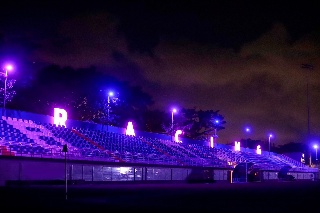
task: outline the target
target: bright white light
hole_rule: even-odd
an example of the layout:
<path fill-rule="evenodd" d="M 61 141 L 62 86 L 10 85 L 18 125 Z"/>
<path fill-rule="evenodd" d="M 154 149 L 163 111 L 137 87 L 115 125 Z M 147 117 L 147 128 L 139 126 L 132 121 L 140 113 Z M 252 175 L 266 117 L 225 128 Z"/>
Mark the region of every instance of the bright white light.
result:
<path fill-rule="evenodd" d="M 58 125 L 65 126 L 66 128 L 67 114 L 66 110 L 58 108 L 54 108 L 54 125 L 55 123 L 58 127 Z"/>
<path fill-rule="evenodd" d="M 240 142 L 236 141 L 235 142 L 235 151 L 240 151 Z"/>
<path fill-rule="evenodd" d="M 175 134 L 175 142 L 179 143 L 183 142 L 179 140 L 179 135 L 182 134 L 182 130 L 177 130 Z"/>
<path fill-rule="evenodd" d="M 120 167 L 120 174 L 127 174 L 130 169 L 129 167 Z"/>
<path fill-rule="evenodd" d="M 256 151 L 257 154 L 261 155 L 261 147 L 262 146 L 258 145 Z"/>
<path fill-rule="evenodd" d="M 214 147 L 214 143 L 212 135 L 210 138 L 210 147 L 213 148 Z"/>
<path fill-rule="evenodd" d="M 128 122 L 126 131 L 126 135 L 133 136 L 135 136 L 134 128 L 133 127 L 133 123 L 132 122 Z"/>
<path fill-rule="evenodd" d="M 5 69 L 6 67 L 6 70 L 10 71 L 14 68 L 13 67 L 12 65 L 6 65 Z"/>

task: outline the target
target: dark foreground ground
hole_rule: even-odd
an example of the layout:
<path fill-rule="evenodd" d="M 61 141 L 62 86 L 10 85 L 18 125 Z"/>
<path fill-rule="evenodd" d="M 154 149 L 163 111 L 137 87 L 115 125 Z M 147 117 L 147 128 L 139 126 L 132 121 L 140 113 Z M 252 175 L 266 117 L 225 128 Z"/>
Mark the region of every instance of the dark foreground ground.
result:
<path fill-rule="evenodd" d="M 257 213 L 264 212 L 319 212 L 320 192 L 320 181 L 301 182 L 293 181 L 291 182 L 278 182 L 268 183 L 264 182 L 254 183 L 207 183 L 187 184 L 183 183 L 157 184 L 121 184 L 77 185 L 67 185 L 67 198 L 65 194 L 66 189 L 65 185 L 59 186 L 14 186 L 0 187 L 0 193 L 1 197 L 0 204 L 2 210 L 6 209 L 10 212 L 29 210 L 33 212 L 104 212 L 109 213 L 110 211 L 143 212 L 171 212 L 175 211 L 184 212 L 253 212 Z"/>

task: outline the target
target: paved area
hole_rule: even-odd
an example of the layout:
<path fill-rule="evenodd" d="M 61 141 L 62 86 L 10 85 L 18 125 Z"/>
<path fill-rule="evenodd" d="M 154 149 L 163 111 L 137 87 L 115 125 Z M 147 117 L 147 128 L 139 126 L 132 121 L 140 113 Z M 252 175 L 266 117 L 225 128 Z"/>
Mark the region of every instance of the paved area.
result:
<path fill-rule="evenodd" d="M 308 182 L 301 182 L 293 181 L 291 182 L 255 183 L 227 183 L 187 184 L 183 183 L 173 184 L 123 184 L 73 185 L 67 186 L 67 191 L 65 186 L 39 186 L 1 187 L 0 190 L 2 207 L 8 208 L 12 211 L 25 209 L 35 212 L 42 212 L 55 210 L 73 212 L 99 212 L 120 211 L 151 212 L 169 212 L 173 211 L 186 212 L 231 212 L 236 211 L 247 212 L 298 212 L 312 210 L 316 212 L 320 210 L 318 206 L 320 194 L 320 181 Z"/>

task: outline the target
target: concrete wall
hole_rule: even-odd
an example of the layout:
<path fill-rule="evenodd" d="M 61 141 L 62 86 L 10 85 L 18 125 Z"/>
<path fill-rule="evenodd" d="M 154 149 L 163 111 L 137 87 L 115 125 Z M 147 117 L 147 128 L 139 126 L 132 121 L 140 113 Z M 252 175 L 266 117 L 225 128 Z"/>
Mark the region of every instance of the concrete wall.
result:
<path fill-rule="evenodd" d="M 65 163 L 61 160 L 49 161 L 46 159 L 38 160 L 34 158 L 27 158 L 23 159 L 18 157 L 9 157 L 11 158 L 2 157 L 0 160 L 0 186 L 5 185 L 6 180 L 28 180 L 26 181 L 33 180 L 64 180 L 65 176 Z"/>
<path fill-rule="evenodd" d="M 119 164 L 95 161 L 95 162 L 72 160 L 59 159 L 45 158 L 40 158 L 4 156 L 0 156 L 0 186 L 6 185 L 7 181 L 19 181 L 23 182 L 28 181 L 37 181 L 41 182 L 48 181 L 65 181 L 65 175 L 67 174 L 67 180 L 102 181 L 137 181 L 141 180 L 148 181 L 186 181 L 195 168 L 187 167 L 176 167 L 160 165 L 132 164 Z M 223 181 L 227 180 L 227 169 L 210 168 L 209 169 L 214 180 Z M 207 171 L 208 168 L 199 168 L 198 166 L 197 171 L 202 170 Z M 199 178 L 199 176 L 191 178 Z"/>

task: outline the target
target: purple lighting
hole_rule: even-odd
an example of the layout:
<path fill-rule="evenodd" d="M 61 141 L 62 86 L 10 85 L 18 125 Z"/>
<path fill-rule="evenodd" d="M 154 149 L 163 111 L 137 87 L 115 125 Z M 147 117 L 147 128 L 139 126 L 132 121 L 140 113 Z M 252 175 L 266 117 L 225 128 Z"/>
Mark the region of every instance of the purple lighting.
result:
<path fill-rule="evenodd" d="M 269 140 L 268 138 L 269 142 L 269 157 L 270 155 L 270 144 L 271 138 L 274 136 L 271 134 L 269 134 Z"/>
<path fill-rule="evenodd" d="M 317 152 L 318 146 L 316 143 L 313 147 L 316 151 L 316 162 L 318 160 L 317 156 Z"/>
<path fill-rule="evenodd" d="M 7 96 L 6 92 L 7 88 L 7 81 L 8 75 L 8 71 L 11 71 L 13 68 L 13 66 L 9 64 L 5 66 L 5 72 L 3 74 L 5 78 L 4 85 L 4 94 L 3 107 L 5 115 L 6 115 L 6 97 L 7 99 L 6 95 Z"/>
<path fill-rule="evenodd" d="M 172 136 L 173 130 L 174 119 L 173 114 L 177 112 L 178 111 L 174 108 L 172 109 L 171 118 L 171 133 L 172 131 L 171 136 L 171 141 L 173 136 L 173 134 Z"/>
<path fill-rule="evenodd" d="M 6 65 L 5 68 L 6 70 L 11 71 L 13 68 L 13 66 L 11 65 Z"/>
<path fill-rule="evenodd" d="M 108 91 L 108 94 L 107 99 L 108 97 L 107 102 L 107 131 L 109 131 L 110 117 L 110 97 L 114 96 L 114 94 L 111 90 L 109 93 Z"/>

